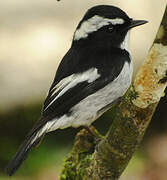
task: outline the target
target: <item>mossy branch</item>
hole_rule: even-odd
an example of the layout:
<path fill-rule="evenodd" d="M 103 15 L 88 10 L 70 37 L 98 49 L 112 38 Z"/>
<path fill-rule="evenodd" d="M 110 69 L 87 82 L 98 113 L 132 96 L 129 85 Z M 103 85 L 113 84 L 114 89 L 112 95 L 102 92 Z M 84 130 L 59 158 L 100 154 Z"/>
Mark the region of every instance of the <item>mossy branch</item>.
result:
<path fill-rule="evenodd" d="M 117 180 L 127 166 L 136 149 L 139 145 L 148 126 L 158 103 L 160 99 L 164 94 L 164 91 L 167 85 L 167 8 L 166 10 L 156 37 L 148 56 L 136 76 L 135 80 L 123 98 L 123 99 L 119 106 L 113 106 L 112 112 L 115 115 L 110 128 L 106 136 L 102 138 L 100 142 L 96 144 L 92 136 L 86 130 L 82 130 L 76 135 L 74 147 L 65 162 L 64 167 L 60 176 L 60 180 Z M 95 128 L 91 128 L 95 133 L 100 136 Z"/>

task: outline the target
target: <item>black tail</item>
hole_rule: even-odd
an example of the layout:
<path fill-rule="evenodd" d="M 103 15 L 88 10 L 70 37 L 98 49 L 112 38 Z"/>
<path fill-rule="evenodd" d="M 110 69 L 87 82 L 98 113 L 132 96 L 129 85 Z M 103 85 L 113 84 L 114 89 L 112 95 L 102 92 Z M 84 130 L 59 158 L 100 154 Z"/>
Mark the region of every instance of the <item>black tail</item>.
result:
<path fill-rule="evenodd" d="M 14 157 L 8 165 L 6 169 L 6 170 L 8 174 L 8 175 L 12 176 L 20 166 L 26 158 L 27 158 L 28 154 L 32 148 L 36 146 L 40 141 L 42 139 L 43 135 L 42 135 L 38 137 L 38 133 L 36 132 L 34 132 L 34 133 L 27 137 L 27 138 L 21 146 L 18 151 L 15 155 Z"/>

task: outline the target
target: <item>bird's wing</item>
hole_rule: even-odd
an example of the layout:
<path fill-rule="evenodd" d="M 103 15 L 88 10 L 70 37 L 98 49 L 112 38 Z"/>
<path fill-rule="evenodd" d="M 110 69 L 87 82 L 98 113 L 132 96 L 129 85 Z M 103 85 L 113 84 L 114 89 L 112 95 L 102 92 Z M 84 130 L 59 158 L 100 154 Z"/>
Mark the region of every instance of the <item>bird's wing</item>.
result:
<path fill-rule="evenodd" d="M 57 116 L 60 116 L 66 113 L 75 105 L 83 99 L 88 96 L 94 93 L 98 90 L 102 88 L 114 79 L 112 74 L 111 76 L 111 73 L 110 76 L 105 76 L 100 73 L 97 68 L 92 68 L 81 73 L 73 74 L 63 79 L 54 87 L 51 90 L 44 104 L 43 113 L 43 117 L 53 116 L 53 118 Z"/>

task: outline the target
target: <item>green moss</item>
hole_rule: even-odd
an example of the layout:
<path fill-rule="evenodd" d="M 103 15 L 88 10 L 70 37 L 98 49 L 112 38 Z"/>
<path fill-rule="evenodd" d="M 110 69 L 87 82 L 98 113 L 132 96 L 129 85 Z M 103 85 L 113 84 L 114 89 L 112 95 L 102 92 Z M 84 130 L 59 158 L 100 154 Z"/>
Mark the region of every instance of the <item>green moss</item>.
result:
<path fill-rule="evenodd" d="M 64 168 L 61 173 L 60 176 L 60 180 L 65 180 L 69 179 L 70 176 L 71 179 L 75 179 L 76 176 L 75 171 L 76 170 L 75 163 L 73 160 L 73 157 L 71 153 L 68 158 L 65 160 L 64 164 L 63 168 L 64 166 Z"/>
<path fill-rule="evenodd" d="M 80 176 L 81 179 L 83 179 L 83 176 L 84 178 L 86 168 L 89 167 L 90 161 L 91 163 L 92 155 L 91 154 L 87 154 L 89 155 L 85 156 L 85 158 L 81 160 L 79 164 L 78 169 Z"/>
<path fill-rule="evenodd" d="M 82 180 L 86 170 L 86 167 L 88 167 L 92 157 L 92 154 L 94 151 L 95 144 L 92 138 L 89 133 L 85 130 L 83 130 L 79 132 L 76 137 L 75 142 L 74 149 L 73 147 L 72 153 L 70 153 L 68 158 L 65 160 L 64 164 L 64 168 L 61 173 L 60 178 L 62 180 Z M 97 130 L 96 133 L 101 136 L 98 132 Z"/>
<path fill-rule="evenodd" d="M 61 173 L 60 178 L 62 180 L 82 180 L 85 173 L 86 166 L 87 167 L 88 167 L 91 160 L 91 154 L 86 154 L 82 153 L 78 155 L 77 153 L 74 153 L 68 157 L 65 162 L 64 168 Z"/>
<path fill-rule="evenodd" d="M 138 96 L 138 94 L 135 90 L 133 86 L 134 85 L 131 85 L 124 96 L 123 95 L 124 103 L 131 104 L 132 100 L 136 99 Z"/>

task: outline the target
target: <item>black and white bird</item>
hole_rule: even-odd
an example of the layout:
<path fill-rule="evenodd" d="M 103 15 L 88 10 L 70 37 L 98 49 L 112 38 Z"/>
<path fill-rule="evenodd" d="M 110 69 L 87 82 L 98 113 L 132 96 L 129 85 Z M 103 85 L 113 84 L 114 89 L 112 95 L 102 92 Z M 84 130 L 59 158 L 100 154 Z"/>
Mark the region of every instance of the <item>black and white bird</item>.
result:
<path fill-rule="evenodd" d="M 19 167 L 26 158 L 31 148 L 37 145 L 45 134 L 49 132 L 70 127 L 75 127 L 84 126 L 88 127 L 100 116 L 115 102 L 124 95 L 131 83 L 133 68 L 129 50 L 129 30 L 134 27 L 147 23 L 145 20 L 134 20 L 128 17 L 126 13 L 119 8 L 107 5 L 99 5 L 88 10 L 78 25 L 74 34 L 71 47 L 60 63 L 53 82 L 46 98 L 43 108 L 40 120 L 35 125 L 28 135 L 26 139 L 8 166 L 7 171 L 9 175 L 12 175 Z"/>

